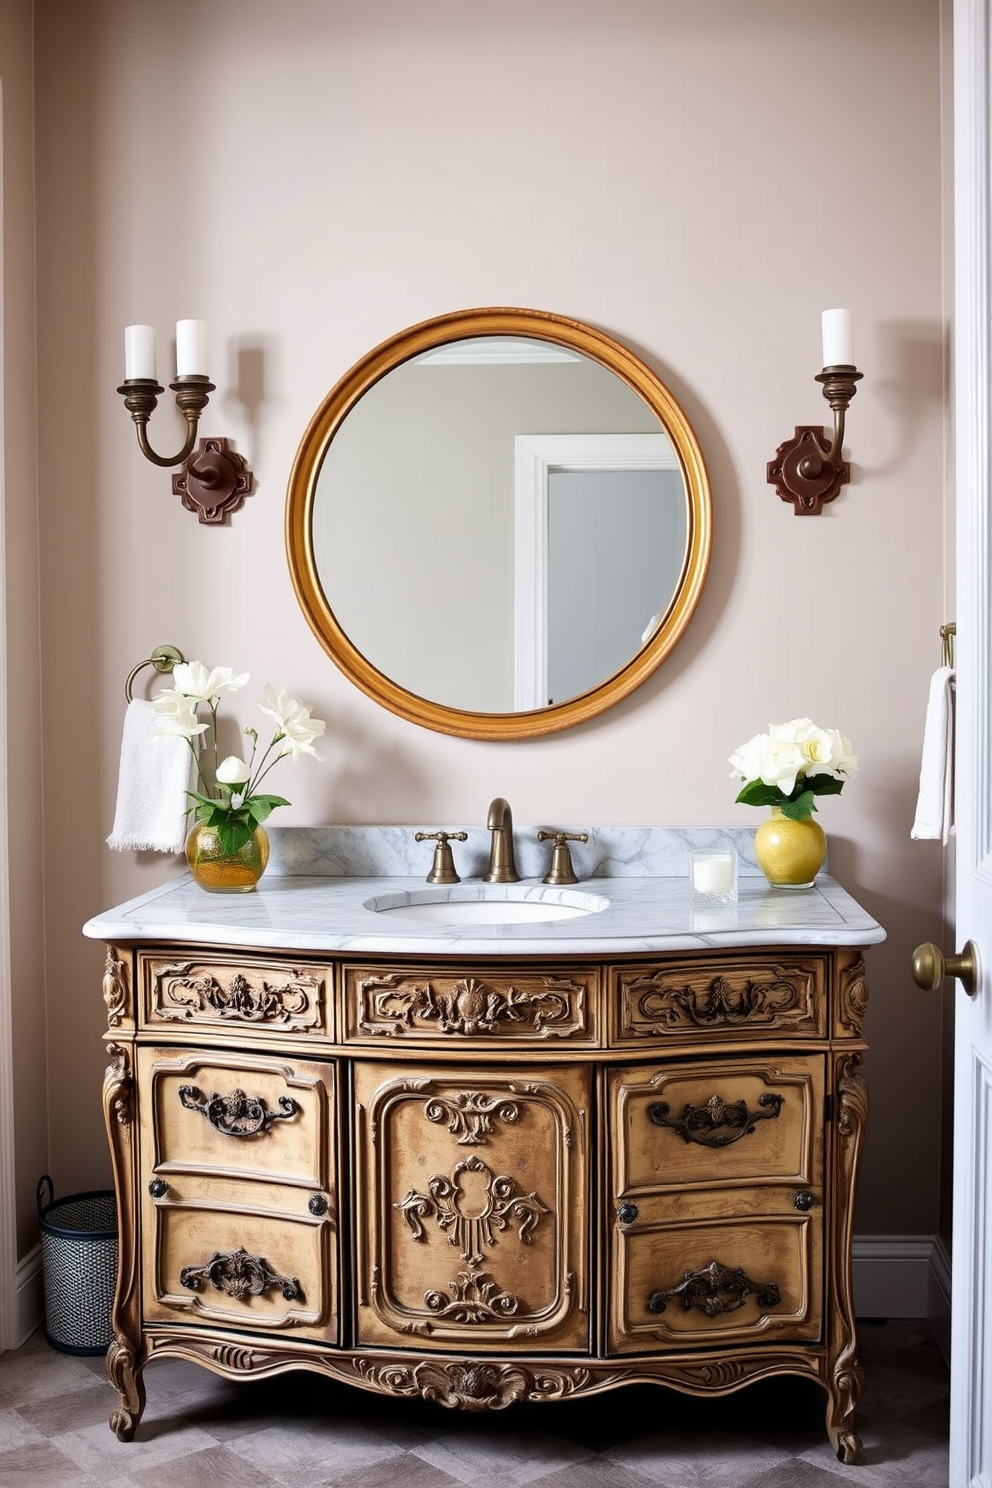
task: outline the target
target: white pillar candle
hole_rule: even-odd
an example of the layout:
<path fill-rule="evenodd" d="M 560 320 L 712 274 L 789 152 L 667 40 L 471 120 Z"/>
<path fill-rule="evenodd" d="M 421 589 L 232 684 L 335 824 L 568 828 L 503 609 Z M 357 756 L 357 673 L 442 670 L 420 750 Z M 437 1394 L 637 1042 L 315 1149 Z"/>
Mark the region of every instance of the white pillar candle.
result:
<path fill-rule="evenodd" d="M 176 365 L 177 377 L 194 375 L 207 376 L 207 326 L 205 321 L 188 319 L 178 321 L 176 325 Z"/>
<path fill-rule="evenodd" d="M 153 326 L 136 324 L 125 327 L 124 337 L 125 359 L 125 380 L 140 379 L 157 380 L 156 359 L 156 334 Z"/>
<path fill-rule="evenodd" d="M 729 854 L 698 857 L 693 861 L 692 869 L 693 887 L 697 893 L 726 894 L 731 891 L 733 884 L 733 863 Z"/>
<path fill-rule="evenodd" d="M 823 366 L 855 365 L 853 342 L 853 316 L 849 309 L 835 308 L 822 311 L 822 330 Z"/>

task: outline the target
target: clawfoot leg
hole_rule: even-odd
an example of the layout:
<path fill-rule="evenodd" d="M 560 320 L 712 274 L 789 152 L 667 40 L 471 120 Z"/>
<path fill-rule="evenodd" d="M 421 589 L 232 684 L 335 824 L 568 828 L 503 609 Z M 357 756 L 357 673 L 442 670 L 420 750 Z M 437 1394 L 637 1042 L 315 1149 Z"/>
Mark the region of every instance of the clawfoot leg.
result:
<path fill-rule="evenodd" d="M 826 1421 L 828 1435 L 839 1461 L 847 1465 L 857 1464 L 861 1459 L 862 1441 L 855 1429 L 855 1417 L 856 1407 L 864 1386 L 864 1373 L 853 1353 L 834 1373 L 827 1386 L 828 1394 Z"/>
<path fill-rule="evenodd" d="M 145 1405 L 145 1390 L 143 1380 L 137 1368 L 133 1351 L 116 1341 L 110 1345 L 107 1357 L 108 1374 L 120 1397 L 119 1407 L 111 1413 L 110 1427 L 121 1442 L 130 1441 L 133 1437 Z"/>

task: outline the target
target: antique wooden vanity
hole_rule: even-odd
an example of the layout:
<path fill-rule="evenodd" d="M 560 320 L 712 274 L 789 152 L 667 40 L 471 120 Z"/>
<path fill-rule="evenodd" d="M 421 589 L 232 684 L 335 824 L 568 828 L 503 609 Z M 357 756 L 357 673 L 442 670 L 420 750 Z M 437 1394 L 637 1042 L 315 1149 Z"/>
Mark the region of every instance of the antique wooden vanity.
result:
<path fill-rule="evenodd" d="M 698 1395 L 719 1394 L 779 1373 L 806 1375 L 826 1388 L 828 1436 L 844 1463 L 859 1457 L 854 1411 L 861 1389 L 850 1284 L 853 1187 L 866 1114 L 862 1026 L 867 1000 L 863 947 L 883 939 L 881 928 L 827 877 L 805 893 L 775 893 L 745 862 L 738 904 L 695 907 L 683 871 L 687 834 L 650 829 L 668 876 L 613 875 L 603 833 L 580 851 L 601 868 L 576 891 L 610 901 L 602 911 L 544 924 L 431 924 L 403 917 L 404 899 L 424 898 L 423 877 L 331 877 L 318 853 L 242 897 L 206 895 L 185 879 L 93 919 L 85 933 L 108 942 L 104 988 L 109 1024 L 105 1105 L 119 1202 L 120 1268 L 108 1369 L 121 1397 L 111 1423 L 121 1440 L 132 1437 L 144 1404 L 143 1367 L 158 1356 L 185 1357 L 235 1379 L 305 1367 L 389 1396 L 418 1396 L 465 1409 L 500 1409 L 518 1400 L 552 1401 L 650 1380 Z M 482 884 L 466 882 L 438 897 L 482 895 Z M 535 878 L 512 892 L 558 897 Z"/>

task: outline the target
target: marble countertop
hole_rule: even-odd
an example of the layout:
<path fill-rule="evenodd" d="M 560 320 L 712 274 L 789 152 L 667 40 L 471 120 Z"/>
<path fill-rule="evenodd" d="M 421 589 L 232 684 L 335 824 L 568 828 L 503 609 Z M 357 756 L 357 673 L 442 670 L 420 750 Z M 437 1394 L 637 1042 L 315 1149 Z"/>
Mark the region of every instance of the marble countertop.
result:
<path fill-rule="evenodd" d="M 590 831 L 590 843 L 573 853 L 580 884 L 557 891 L 542 884 L 547 849 L 535 863 L 528 845 L 517 859 L 525 880 L 505 891 L 507 897 L 607 900 L 606 907 L 574 918 L 527 923 L 431 923 L 366 908 L 367 900 L 402 906 L 425 896 L 424 845 L 416 847 L 417 874 L 412 873 L 412 827 L 397 828 L 285 829 L 273 835 L 273 862 L 254 893 L 225 895 L 204 892 L 186 875 L 90 919 L 82 929 L 87 937 L 119 943 L 144 942 L 203 943 L 309 952 L 352 952 L 357 954 L 601 956 L 736 946 L 868 945 L 884 941 L 885 930 L 825 872 L 806 890 L 771 890 L 753 861 L 753 834 L 729 829 L 614 828 Z M 738 853 L 738 900 L 728 904 L 696 901 L 691 894 L 687 870 L 688 849 L 733 846 Z M 499 897 L 504 888 L 480 883 L 478 851 L 489 844 L 486 833 L 469 840 L 458 866 L 464 881 L 446 893 L 459 898 Z"/>

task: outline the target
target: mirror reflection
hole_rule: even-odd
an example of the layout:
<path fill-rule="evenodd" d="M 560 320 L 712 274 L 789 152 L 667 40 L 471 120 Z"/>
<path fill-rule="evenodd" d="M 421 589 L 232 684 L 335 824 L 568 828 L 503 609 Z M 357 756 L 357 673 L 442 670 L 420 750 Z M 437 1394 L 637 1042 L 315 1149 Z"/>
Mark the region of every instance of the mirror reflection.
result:
<path fill-rule="evenodd" d="M 698 599 L 710 553 L 710 506 L 705 470 L 691 429 L 666 388 L 632 353 L 591 327 L 532 310 L 464 311 L 411 328 L 369 353 L 326 397 L 303 438 L 290 482 L 286 533 L 294 585 L 311 626 L 342 671 L 379 702 L 428 727 L 472 737 L 529 737 L 592 717 L 640 684 L 678 640 Z"/>
<path fill-rule="evenodd" d="M 685 561 L 688 522 L 685 483 L 672 442 L 644 401 L 609 370 L 577 352 L 530 338 L 491 337 L 451 343 L 397 366 L 365 393 L 336 432 L 319 473 L 313 511 L 314 558 L 321 586 L 349 640 L 380 670 L 422 697 L 457 709 L 506 713 L 561 702 L 598 685 L 628 662 L 671 605 Z"/>

